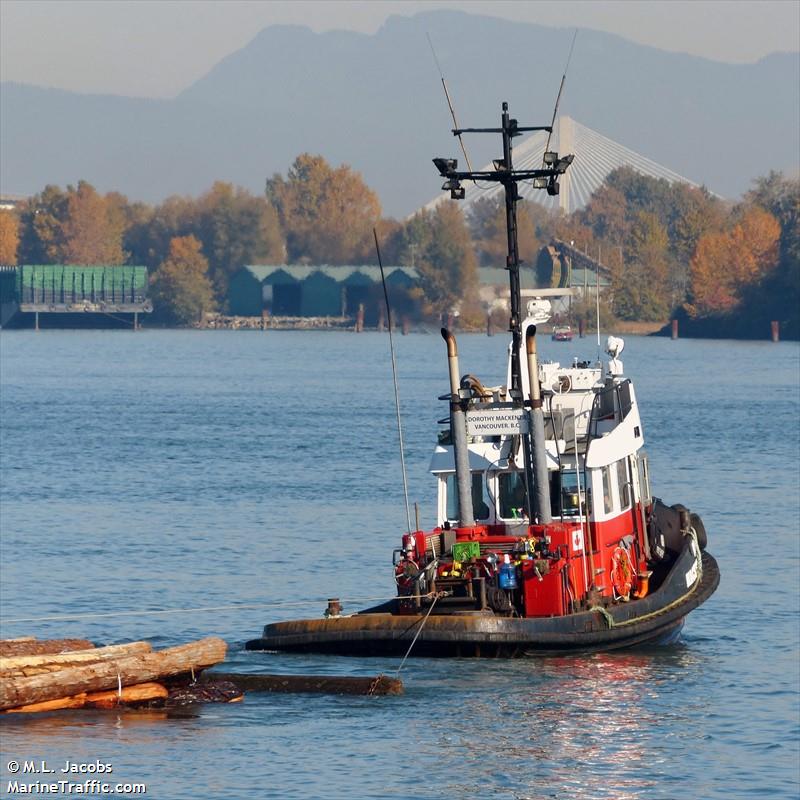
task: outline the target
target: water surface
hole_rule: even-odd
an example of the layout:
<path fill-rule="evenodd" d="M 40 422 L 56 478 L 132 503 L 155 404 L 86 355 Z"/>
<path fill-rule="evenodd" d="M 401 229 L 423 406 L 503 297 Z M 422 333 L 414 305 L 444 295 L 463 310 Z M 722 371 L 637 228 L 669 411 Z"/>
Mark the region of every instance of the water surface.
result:
<path fill-rule="evenodd" d="M 798 496 L 799 347 L 795 344 L 709 342 L 628 337 L 623 360 L 638 389 L 655 494 L 701 513 L 723 580 L 713 599 L 690 616 L 678 646 L 591 656 L 508 661 L 409 659 L 403 671 L 407 694 L 396 698 L 249 695 L 241 705 L 210 705 L 180 717 L 78 711 L 0 720 L 2 791 L 6 792 L 8 759 L 109 760 L 119 781 L 143 781 L 154 798 L 520 798 L 797 798 L 800 782 L 800 626 L 800 508 Z M 230 642 L 229 669 L 362 675 L 396 672 L 400 659 L 362 659 L 246 653 L 240 647 L 269 621 L 321 613 L 329 596 L 343 597 L 347 611 L 394 594 L 390 554 L 405 526 L 387 338 L 378 334 L 290 332 L 3 332 L 0 336 L 0 578 L 1 636 L 81 636 L 103 643 L 148 639 L 160 647 L 215 634 Z M 434 483 L 426 472 L 447 383 L 444 346 L 439 336 L 418 334 L 396 339 L 411 502 L 419 501 L 423 525 L 433 524 Z M 504 380 L 505 337 L 461 336 L 461 369 L 492 385 Z M 556 343 L 539 341 L 544 358 L 596 357 L 593 340 Z"/>

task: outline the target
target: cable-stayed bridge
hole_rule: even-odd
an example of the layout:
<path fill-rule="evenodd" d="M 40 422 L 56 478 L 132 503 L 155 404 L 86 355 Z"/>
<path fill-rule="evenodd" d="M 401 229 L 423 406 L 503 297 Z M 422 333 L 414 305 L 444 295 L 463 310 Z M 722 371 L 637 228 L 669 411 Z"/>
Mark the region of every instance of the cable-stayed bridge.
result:
<path fill-rule="evenodd" d="M 697 186 L 694 182 L 564 115 L 557 120 L 550 143 L 550 150 L 555 150 L 561 155 L 574 154 L 575 158 L 571 166 L 561 178 L 559 195 L 553 197 L 525 182 L 519 184 L 520 196 L 552 209 L 560 209 L 568 214 L 585 206 L 594 192 L 601 186 L 608 174 L 617 168 L 627 166 L 647 176 Z M 541 167 L 548 133 L 540 131 L 514 145 L 513 159 L 514 169 L 536 169 Z M 461 210 L 468 214 L 473 203 L 482 198 L 500 197 L 503 190 L 500 183 L 493 183 L 477 185 L 465 184 L 467 191 Z M 423 207 L 428 211 L 450 197 L 449 192 L 444 192 Z M 493 170 L 493 165 L 489 164 L 482 170 Z"/>

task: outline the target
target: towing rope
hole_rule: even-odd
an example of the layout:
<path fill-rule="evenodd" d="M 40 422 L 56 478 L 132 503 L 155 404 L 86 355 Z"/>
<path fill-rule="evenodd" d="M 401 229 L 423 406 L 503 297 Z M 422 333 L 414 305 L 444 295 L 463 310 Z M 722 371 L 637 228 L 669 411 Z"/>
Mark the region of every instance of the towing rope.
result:
<path fill-rule="evenodd" d="M 440 592 L 436 593 L 432 602 L 417 630 L 408 649 L 405 654 L 397 670 L 396 676 L 399 677 L 401 671 L 430 615 L 435 605 L 439 598 L 445 596 L 447 592 Z"/>

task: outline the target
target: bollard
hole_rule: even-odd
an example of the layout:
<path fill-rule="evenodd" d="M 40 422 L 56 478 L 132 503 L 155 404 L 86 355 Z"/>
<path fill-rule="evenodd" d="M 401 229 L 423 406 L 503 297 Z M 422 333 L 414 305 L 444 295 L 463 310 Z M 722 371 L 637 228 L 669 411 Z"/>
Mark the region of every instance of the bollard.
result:
<path fill-rule="evenodd" d="M 578 323 L 579 338 L 585 338 L 585 321 L 581 318 Z"/>
<path fill-rule="evenodd" d="M 487 315 L 487 325 L 486 330 L 489 337 L 493 336 L 493 331 L 491 314 Z"/>
<path fill-rule="evenodd" d="M 678 340 L 678 320 L 674 318 L 671 322 L 671 340 Z"/>
<path fill-rule="evenodd" d="M 779 342 L 779 321 L 771 321 L 771 336 L 772 342 L 776 343 Z"/>

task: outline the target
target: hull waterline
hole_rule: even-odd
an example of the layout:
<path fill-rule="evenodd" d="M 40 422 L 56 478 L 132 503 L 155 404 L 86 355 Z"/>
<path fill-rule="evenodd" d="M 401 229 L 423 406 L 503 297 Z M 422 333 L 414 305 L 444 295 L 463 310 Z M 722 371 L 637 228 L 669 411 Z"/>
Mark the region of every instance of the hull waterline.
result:
<path fill-rule="evenodd" d="M 677 558 L 661 587 L 645 598 L 599 610 L 592 610 L 561 617 L 535 618 L 502 617 L 491 613 L 431 614 L 426 621 L 423 616 L 391 613 L 391 604 L 347 617 L 290 621 L 266 625 L 261 638 L 247 642 L 246 649 L 362 656 L 403 656 L 415 635 L 420 632 L 414 647 L 415 656 L 462 657 L 506 657 L 604 651 L 646 644 L 663 644 L 676 640 L 687 614 L 711 596 L 720 581 L 717 561 L 707 552 L 702 555 L 702 573 L 691 587 L 687 587 L 685 577 L 697 562 L 688 545 Z"/>

